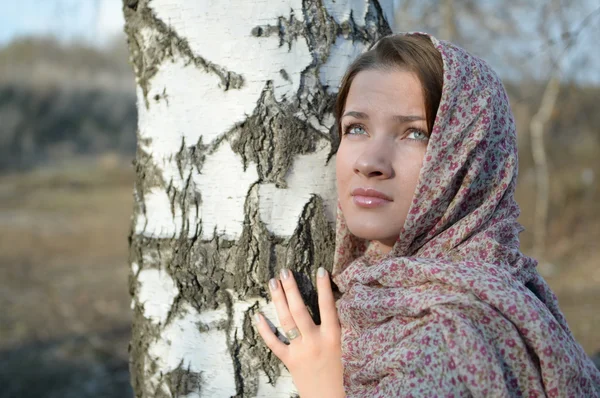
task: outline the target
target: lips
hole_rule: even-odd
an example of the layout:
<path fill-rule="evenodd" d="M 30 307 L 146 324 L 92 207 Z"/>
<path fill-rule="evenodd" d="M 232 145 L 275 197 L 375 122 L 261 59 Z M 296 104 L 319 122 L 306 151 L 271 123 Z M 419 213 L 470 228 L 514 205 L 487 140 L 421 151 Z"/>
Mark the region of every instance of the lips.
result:
<path fill-rule="evenodd" d="M 385 194 L 381 192 L 371 188 L 357 188 L 352 191 L 352 197 L 354 204 L 360 207 L 369 208 L 374 208 L 378 207 L 383 206 L 392 202 L 392 198 Z"/>
<path fill-rule="evenodd" d="M 352 191 L 352 196 L 359 196 L 377 198 L 383 199 L 388 201 L 392 201 L 392 198 L 383 193 L 372 188 L 357 188 Z"/>

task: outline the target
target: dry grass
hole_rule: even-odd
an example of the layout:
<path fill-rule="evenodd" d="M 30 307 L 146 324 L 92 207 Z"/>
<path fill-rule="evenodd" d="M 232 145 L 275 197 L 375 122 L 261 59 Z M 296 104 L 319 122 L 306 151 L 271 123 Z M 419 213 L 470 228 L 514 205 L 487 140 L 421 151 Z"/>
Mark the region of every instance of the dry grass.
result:
<path fill-rule="evenodd" d="M 132 202 L 132 188 L 133 174 L 130 166 L 104 160 L 100 162 L 85 160 L 76 161 L 54 168 L 23 174 L 0 177 L 0 347 L 0 397 L 42 396 L 49 397 L 124 397 L 131 395 L 127 369 L 127 349 L 130 319 L 127 279 L 127 239 Z"/>
<path fill-rule="evenodd" d="M 580 342 L 588 354 L 600 353 L 600 275 L 600 246 L 597 241 L 600 236 L 600 192 L 597 181 L 600 172 L 600 164 L 591 162 L 588 157 L 574 156 L 565 150 L 564 158 L 571 157 L 571 163 L 554 168 L 551 172 L 551 210 L 550 208 L 546 253 L 540 260 L 539 269 L 558 297 L 560 306 L 576 339 Z M 533 214 L 535 203 L 535 183 L 530 172 L 523 172 L 521 176 L 517 193 L 517 198 L 522 210 L 521 221 L 527 230 L 521 235 L 524 253 L 528 253 L 532 239 Z M 595 177 L 596 181 L 586 181 L 581 177 L 591 171 Z M 553 158 L 551 163 L 557 163 L 560 159 Z"/>

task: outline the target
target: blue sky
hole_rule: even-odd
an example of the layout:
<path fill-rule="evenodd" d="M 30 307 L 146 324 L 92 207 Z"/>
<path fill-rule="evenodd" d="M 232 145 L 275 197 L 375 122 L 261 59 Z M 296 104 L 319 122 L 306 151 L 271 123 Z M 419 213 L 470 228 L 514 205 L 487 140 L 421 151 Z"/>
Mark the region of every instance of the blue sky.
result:
<path fill-rule="evenodd" d="M 0 0 L 1 7 L 0 18 L 0 46 L 4 45 L 15 37 L 30 35 L 47 35 L 52 34 L 64 40 L 79 40 L 101 45 L 117 35 L 122 34 L 123 20 L 121 8 L 122 0 Z"/>

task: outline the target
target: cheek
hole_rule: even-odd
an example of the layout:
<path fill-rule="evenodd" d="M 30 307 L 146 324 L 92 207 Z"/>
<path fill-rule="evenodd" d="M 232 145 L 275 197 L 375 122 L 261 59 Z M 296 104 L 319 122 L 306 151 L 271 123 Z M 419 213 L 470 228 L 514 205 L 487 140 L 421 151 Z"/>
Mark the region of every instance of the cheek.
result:
<path fill-rule="evenodd" d="M 423 158 L 414 158 L 412 163 L 404 165 L 406 172 L 404 173 L 403 180 L 404 191 L 403 193 L 406 199 L 407 203 L 405 204 L 406 208 L 410 207 L 418 185 L 419 185 L 419 177 L 421 174 L 421 170 L 423 162 Z"/>
<path fill-rule="evenodd" d="M 350 154 L 345 146 L 341 144 L 336 155 L 336 183 L 338 191 L 338 195 L 346 189 L 353 172 L 352 160 Z"/>
<path fill-rule="evenodd" d="M 418 182 L 421 168 L 423 163 L 426 148 L 419 148 L 419 149 L 406 154 L 397 158 L 393 167 L 397 170 L 403 170 L 400 174 L 404 184 L 407 184 L 411 186 L 416 186 Z"/>

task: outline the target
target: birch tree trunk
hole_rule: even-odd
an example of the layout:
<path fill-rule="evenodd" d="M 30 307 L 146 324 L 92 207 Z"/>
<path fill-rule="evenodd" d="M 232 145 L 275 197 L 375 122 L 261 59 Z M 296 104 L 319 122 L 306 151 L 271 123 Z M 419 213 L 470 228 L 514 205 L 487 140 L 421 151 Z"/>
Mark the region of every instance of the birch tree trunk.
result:
<path fill-rule="evenodd" d="M 131 59 L 136 75 L 139 119 L 134 210 L 130 240 L 130 287 L 134 316 L 130 349 L 132 383 L 137 397 L 289 397 L 296 394 L 289 374 L 275 356 L 269 354 L 252 325 L 251 315 L 259 309 L 276 322 L 275 311 L 268 302 L 267 281 L 283 267 L 292 268 L 301 283 L 304 296 L 318 321 L 313 277 L 319 265 L 331 270 L 334 242 L 333 224 L 336 207 L 334 156 L 338 143 L 332 109 L 340 78 L 351 61 L 377 38 L 390 32 L 386 19 L 392 16 L 392 1 L 276 0 L 251 1 L 241 0 L 123 0 Z"/>
<path fill-rule="evenodd" d="M 534 233 L 533 252 L 535 257 L 539 259 L 547 258 L 546 251 L 546 235 L 548 212 L 550 201 L 550 193 L 549 195 L 550 182 L 544 136 L 544 131 L 552 115 L 560 89 L 560 73 L 556 72 L 549 79 L 543 94 L 540 106 L 537 112 L 532 118 L 530 124 L 530 132 L 532 153 L 535 165 L 536 187 L 536 196 L 533 235 Z"/>

